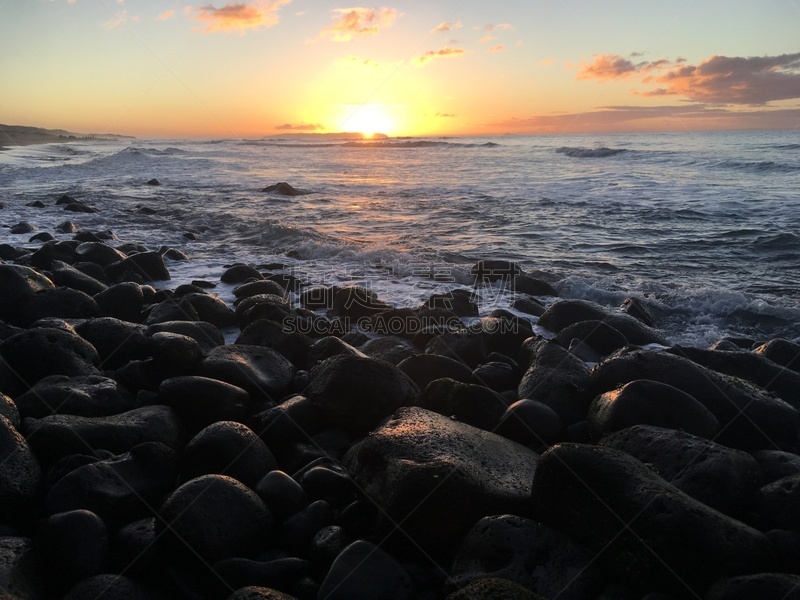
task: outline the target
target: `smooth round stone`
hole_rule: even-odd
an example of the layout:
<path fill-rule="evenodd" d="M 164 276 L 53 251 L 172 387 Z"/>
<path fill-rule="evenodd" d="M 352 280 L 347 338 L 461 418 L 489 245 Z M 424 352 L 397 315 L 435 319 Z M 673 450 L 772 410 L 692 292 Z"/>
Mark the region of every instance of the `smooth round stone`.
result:
<path fill-rule="evenodd" d="M 197 373 L 199 375 L 222 380 L 245 389 L 253 399 L 262 399 L 271 400 L 274 396 L 280 398 L 289 388 L 293 382 L 295 367 L 285 358 L 276 351 L 266 347 L 239 345 L 227 345 L 214 348 L 201 363 Z"/>
<path fill-rule="evenodd" d="M 43 521 L 41 526 L 40 547 L 41 559 L 48 574 L 48 583 L 55 589 L 62 592 L 85 578 L 104 573 L 109 561 L 110 555 L 108 535 L 105 523 L 99 516 L 89 510 L 73 510 L 52 515 Z"/>
<path fill-rule="evenodd" d="M 143 584 L 123 575 L 101 574 L 85 579 L 73 587 L 67 594 L 63 596 L 62 600 L 96 600 L 100 598 L 104 600 L 165 600 L 165 597 L 152 590 Z"/>
<path fill-rule="evenodd" d="M 162 256 L 158 252 L 152 251 L 147 251 L 131 255 L 117 263 L 106 265 L 106 269 L 109 275 L 112 280 L 123 276 L 127 273 L 131 273 L 145 281 L 165 281 L 170 279 L 169 271 Z"/>
<path fill-rule="evenodd" d="M 502 414 L 506 410 L 506 405 L 502 398 L 495 392 L 486 387 L 470 384 L 457 382 L 449 379 L 437 379 L 430 383 L 425 389 L 421 399 L 419 405 L 426 409 L 431 410 L 445 416 L 451 416 L 461 422 L 487 430 L 491 430 L 496 427 Z"/>
<path fill-rule="evenodd" d="M 484 578 L 472 582 L 463 588 L 447 596 L 445 600 L 545 600 L 543 597 L 520 585 L 506 579 L 498 578 Z"/>
<path fill-rule="evenodd" d="M 800 599 L 800 576 L 796 574 L 782 573 L 760 573 L 760 574 L 741 576 L 721 580 L 708 591 L 705 600 L 743 600 L 764 599 L 796 600 Z"/>
<path fill-rule="evenodd" d="M 630 382 L 619 388 L 596 397 L 590 405 L 587 417 L 590 437 L 596 441 L 608 434 L 635 425 L 648 425 L 684 431 L 701 437 L 712 438 L 720 425 L 715 416 L 691 395 L 672 386 L 655 381 L 640 379 Z"/>
<path fill-rule="evenodd" d="M 334 561 L 320 588 L 319 597 L 328 600 L 372 600 L 379 598 L 386 600 L 411 600 L 414 596 L 414 587 L 406 570 L 392 557 L 380 548 L 365 540 L 358 540 L 346 547 Z"/>
<path fill-rule="evenodd" d="M 515 402 L 508 407 L 501 417 L 495 432 L 507 438 L 532 448 L 540 448 L 550 445 L 557 440 L 562 428 L 562 421 L 556 412 L 543 403 L 528 399 L 523 399 Z"/>
<path fill-rule="evenodd" d="M 104 368 L 113 370 L 121 367 L 133 360 L 147 359 L 151 354 L 152 344 L 145 326 L 110 317 L 95 318 L 76 325 L 76 332 L 93 345 L 100 355 Z"/>
<path fill-rule="evenodd" d="M 247 416 L 250 403 L 249 394 L 240 387 L 214 379 L 192 375 L 168 378 L 161 382 L 158 391 L 159 402 L 172 407 L 191 433 L 218 421 L 229 421 L 244 422 Z"/>
<path fill-rule="evenodd" d="M 178 376 L 192 373 L 203 358 L 204 354 L 200 344 L 193 338 L 187 335 L 168 332 L 158 332 L 151 335 L 152 349 L 152 357 L 165 373 Z"/>
<path fill-rule="evenodd" d="M 375 359 L 384 361 L 394 365 L 398 365 L 404 360 L 419 353 L 418 349 L 409 341 L 403 338 L 388 336 L 371 339 L 367 342 L 359 349 L 366 355 Z"/>
<path fill-rule="evenodd" d="M 244 298 L 260 294 L 269 294 L 283 297 L 287 292 L 281 285 L 274 281 L 261 279 L 241 284 L 233 289 L 234 296 L 238 299 Z M 303 303 L 301 296 L 301 305 Z"/>
<path fill-rule="evenodd" d="M 230 284 L 237 283 L 242 283 L 252 278 L 253 279 L 260 280 L 264 279 L 264 275 L 254 267 L 247 265 L 239 264 L 226 269 L 221 277 L 221 282 Z"/>
<path fill-rule="evenodd" d="M 760 511 L 766 525 L 771 528 L 794 530 L 800 530 L 800 513 L 797 508 L 800 497 L 800 474 L 782 478 L 761 488 L 759 498 Z"/>
<path fill-rule="evenodd" d="M 157 540 L 155 529 L 155 519 L 151 517 L 133 521 L 121 527 L 111 539 L 114 570 L 120 572 L 124 571 L 134 577 L 141 579 L 149 578 L 164 569 L 169 563 L 169 557 Z"/>
<path fill-rule="evenodd" d="M 403 372 L 423 391 L 428 384 L 437 379 L 447 378 L 464 383 L 469 383 L 472 378 L 472 371 L 463 363 L 448 357 L 431 354 L 420 354 L 410 357 L 399 363 L 398 368 Z"/>
<path fill-rule="evenodd" d="M 309 555 L 314 537 L 319 530 L 333 523 L 334 513 L 329 503 L 324 500 L 317 500 L 285 520 L 281 527 L 281 536 L 286 547 L 292 555 L 305 557 Z"/>
<path fill-rule="evenodd" d="M 45 578 L 38 565 L 37 548 L 34 540 L 28 537 L 2 536 L 0 540 L 0 591 L 4 600 L 40 599 L 45 597 L 44 582 Z"/>
<path fill-rule="evenodd" d="M 0 416 L 6 417 L 15 428 L 19 428 L 21 421 L 21 416 L 17 404 L 10 398 L 0 392 Z"/>
<path fill-rule="evenodd" d="M 11 524 L 18 520 L 26 517 L 34 508 L 39 497 L 42 483 L 42 473 L 38 462 L 25 439 L 6 417 L 0 416 L 0 522 Z"/>
<path fill-rule="evenodd" d="M 575 323 L 566 327 L 557 333 L 556 340 L 567 349 L 573 339 L 578 339 L 581 343 L 585 344 L 601 356 L 605 356 L 627 345 L 628 341 L 623 334 L 609 324 L 596 320 L 589 320 Z"/>
<path fill-rule="evenodd" d="M 203 322 L 183 320 L 176 321 L 168 321 L 150 325 L 148 330 L 152 335 L 159 332 L 169 332 L 188 336 L 196 340 L 205 354 L 209 353 L 214 348 L 225 344 L 224 336 L 217 327 L 209 323 Z"/>
<path fill-rule="evenodd" d="M 495 361 L 490 361 L 479 366 L 472 372 L 471 379 L 471 383 L 484 386 L 493 390 L 500 392 L 507 390 L 516 390 L 520 379 L 514 367 L 505 362 Z"/>
<path fill-rule="evenodd" d="M 229 600 L 297 600 L 295 597 L 276 590 L 257 586 L 247 586 L 237 590 L 226 599 Z"/>
<path fill-rule="evenodd" d="M 484 335 L 466 332 L 443 333 L 435 337 L 428 342 L 425 348 L 425 353 L 448 357 L 463 363 L 473 369 L 486 361 L 487 351 Z"/>
<path fill-rule="evenodd" d="M 295 584 L 307 576 L 309 572 L 309 561 L 295 557 L 286 557 L 269 560 L 257 560 L 238 557 L 234 557 L 220 561 L 213 565 L 214 573 L 225 585 L 226 590 L 239 588 L 251 584 L 265 585 L 281 589 L 293 589 Z"/>
<path fill-rule="evenodd" d="M 144 303 L 144 294 L 140 285 L 134 282 L 124 282 L 113 285 L 106 290 L 98 293 L 93 296 L 99 307 L 101 316 L 113 317 L 133 323 L 141 322 L 141 314 Z"/>
<path fill-rule="evenodd" d="M 191 293 L 184 296 L 184 299 L 188 301 L 196 311 L 201 321 L 208 322 L 218 327 L 223 328 L 236 324 L 236 314 L 219 298 L 211 294 L 203 293 Z"/>
<path fill-rule="evenodd" d="M 175 555 L 195 560 L 194 552 L 207 562 L 213 563 L 223 559 L 237 556 L 246 557 L 268 543 L 271 516 L 264 502 L 249 488 L 235 479 L 222 475 L 204 475 L 183 484 L 169 496 L 160 509 L 156 532 L 163 537 L 168 547 Z"/>
<path fill-rule="evenodd" d="M 65 287 L 59 287 L 43 291 L 28 299 L 20 308 L 18 312 L 18 317 L 21 322 L 29 324 L 46 317 L 54 317 L 66 319 L 86 319 L 99 316 L 100 311 L 99 307 L 92 297 L 81 291 Z"/>
<path fill-rule="evenodd" d="M 184 449 L 181 462 L 181 475 L 184 480 L 192 479 L 201 475 L 213 473 L 228 475 L 254 489 L 264 475 L 277 467 L 276 460 L 267 446 L 252 430 L 243 424 L 230 421 L 220 421 L 205 427 L 190 441 Z"/>
<path fill-rule="evenodd" d="M 298 512 L 308 506 L 308 497 L 302 486 L 285 472 L 278 470 L 273 470 L 263 476 L 253 489 L 264 501 L 272 514 L 278 519 L 282 520 Z"/>
<path fill-rule="evenodd" d="M 134 408 L 134 399 L 113 380 L 105 377 L 93 375 L 85 377 L 69 377 L 61 375 L 52 375 L 41 380 L 28 391 L 16 398 L 15 403 L 23 418 L 41 418 L 54 414 L 68 414 L 89 417 L 108 416 L 125 412 Z"/>

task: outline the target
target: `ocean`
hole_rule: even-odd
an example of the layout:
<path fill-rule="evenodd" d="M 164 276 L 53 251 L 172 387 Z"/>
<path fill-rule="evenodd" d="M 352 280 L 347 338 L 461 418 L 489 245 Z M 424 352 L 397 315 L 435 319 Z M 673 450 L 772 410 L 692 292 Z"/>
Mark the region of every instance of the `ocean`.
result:
<path fill-rule="evenodd" d="M 17 147 L 0 153 L 0 242 L 35 249 L 41 242 L 28 242 L 32 234 L 12 235 L 8 227 L 24 220 L 62 240 L 72 236 L 55 232 L 56 225 L 70 219 L 81 230 L 111 230 L 122 242 L 138 242 L 155 250 L 164 245 L 184 251 L 191 260 L 167 262 L 173 279 L 159 286 L 173 287 L 199 278 L 217 282 L 227 264 L 243 262 L 293 273 L 309 283 L 365 285 L 396 306 L 417 306 L 432 293 L 471 286 L 470 267 L 481 259 L 507 259 L 554 285 L 560 297 L 586 299 L 617 308 L 628 296 L 642 299 L 659 319 L 658 328 L 671 343 L 704 347 L 726 336 L 799 339 L 800 335 L 800 132 L 769 132 L 414 138 L 359 141 L 326 137 L 321 139 L 76 141 L 72 143 Z M 481 314 L 510 306 L 515 292 L 496 286 L 478 290 Z M 94 214 L 68 213 L 54 203 L 63 192 L 99 210 Z M 284 181 L 309 194 L 290 196 L 262 192 L 265 186 Z M 221 283 L 214 292 L 230 302 L 233 287 Z M 46 208 L 27 206 L 38 199 Z M 146 185 L 154 177 L 160 186 Z"/>

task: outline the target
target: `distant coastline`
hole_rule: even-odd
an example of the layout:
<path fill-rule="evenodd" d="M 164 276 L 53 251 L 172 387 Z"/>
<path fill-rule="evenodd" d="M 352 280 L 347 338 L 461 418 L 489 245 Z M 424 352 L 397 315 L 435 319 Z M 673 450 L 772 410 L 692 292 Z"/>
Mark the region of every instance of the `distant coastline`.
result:
<path fill-rule="evenodd" d="M 37 144 L 60 143 L 84 140 L 104 140 L 135 139 L 134 137 L 116 134 L 77 133 L 59 129 L 47 129 L 29 126 L 21 126 L 0 124 L 0 151 L 4 151 L 10 147 Z"/>

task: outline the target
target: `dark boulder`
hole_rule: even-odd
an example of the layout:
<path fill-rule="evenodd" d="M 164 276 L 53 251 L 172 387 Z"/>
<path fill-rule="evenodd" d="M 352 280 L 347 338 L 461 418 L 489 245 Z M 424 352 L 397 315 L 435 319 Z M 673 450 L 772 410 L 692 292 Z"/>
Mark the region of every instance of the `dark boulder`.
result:
<path fill-rule="evenodd" d="M 260 318 L 247 326 L 236 340 L 235 344 L 268 347 L 278 352 L 291 362 L 297 368 L 304 368 L 307 363 L 307 359 L 312 340 L 304 334 L 294 331 L 288 331 L 279 323 Z"/>
<path fill-rule="evenodd" d="M 169 332 L 152 333 L 152 359 L 160 372 L 167 376 L 177 376 L 190 374 L 194 372 L 197 366 L 204 357 L 203 349 L 198 342 L 190 336 Z"/>
<path fill-rule="evenodd" d="M 495 433 L 538 451 L 545 449 L 557 440 L 562 430 L 562 421 L 556 412 L 548 406 L 538 401 L 527 399 L 522 399 L 511 404 L 504 411 L 496 428 Z"/>
<path fill-rule="evenodd" d="M 538 454 L 500 436 L 450 419 L 418 407 L 401 408 L 387 423 L 350 449 L 345 457 L 345 463 L 355 482 L 380 509 L 373 525 L 373 534 L 378 540 L 389 534 L 393 543 L 408 547 L 416 546 L 438 559 L 451 555 L 464 534 L 480 517 L 503 513 L 526 514 Z M 402 530 L 397 530 L 396 523 L 402 523 Z"/>
<path fill-rule="evenodd" d="M 559 444 L 541 455 L 533 480 L 532 507 L 542 523 L 570 536 L 593 552 L 599 552 L 597 567 L 605 571 L 610 580 L 624 581 L 627 586 L 641 594 L 658 589 L 703 596 L 708 587 L 722 577 L 760 572 L 771 560 L 770 543 L 764 534 L 722 514 L 693 499 L 662 479 L 651 469 L 628 454 L 609 448 L 576 444 Z"/>
<path fill-rule="evenodd" d="M 703 367 L 685 358 L 668 353 L 643 350 L 634 350 L 613 355 L 592 370 L 589 385 L 590 392 L 596 395 L 613 389 L 634 379 L 648 379 L 671 385 L 691 395 L 708 409 L 719 420 L 720 430 L 717 440 L 721 443 L 738 449 L 751 450 L 793 447 L 797 438 L 800 419 L 796 410 L 783 401 L 770 395 L 753 385 Z"/>
<path fill-rule="evenodd" d="M 475 280 L 475 284 L 477 285 L 499 281 L 512 281 L 518 276 L 524 273 L 521 267 L 515 262 L 504 260 L 481 260 L 470 268 L 470 274 Z"/>
<path fill-rule="evenodd" d="M 18 323 L 17 317 L 20 310 L 25 305 L 39 292 L 54 288 L 53 282 L 45 276 L 30 268 L 18 265 L 0 264 L 0 288 L 2 292 L 0 296 L 0 319 L 13 323 Z"/>
<path fill-rule="evenodd" d="M 472 378 L 472 372 L 464 363 L 447 357 L 434 354 L 419 354 L 408 358 L 401 362 L 397 367 L 417 385 L 420 390 L 424 390 L 431 381 L 444 377 L 464 383 L 469 383 Z"/>
<path fill-rule="evenodd" d="M 474 581 L 463 588 L 448 595 L 445 600 L 544 600 L 543 597 L 507 579 L 499 578 L 482 578 Z"/>
<path fill-rule="evenodd" d="M 10 226 L 9 233 L 14 234 L 23 234 L 30 233 L 38 229 L 38 228 L 31 224 L 27 222 L 21 222 Z"/>
<path fill-rule="evenodd" d="M 241 283 L 245 282 L 250 279 L 263 280 L 264 276 L 257 268 L 248 265 L 238 264 L 225 269 L 221 277 L 221 281 L 228 284 Z"/>
<path fill-rule="evenodd" d="M 22 417 L 42 418 L 54 414 L 68 414 L 89 417 L 107 416 L 122 413 L 134 408 L 134 400 L 125 391 L 120 389 L 116 381 L 97 375 L 70 377 L 62 375 L 53 375 L 40 380 L 31 389 L 17 397 L 15 402 Z"/>
<path fill-rule="evenodd" d="M 501 316 L 492 316 L 482 318 L 479 324 L 481 333 L 484 339 L 486 347 L 488 353 L 497 352 L 509 356 L 517 356 L 521 345 L 525 340 L 534 335 L 532 327 L 529 321 L 503 311 Z M 473 330 L 477 329 L 473 325 Z M 495 315 L 498 311 L 492 313 Z"/>
<path fill-rule="evenodd" d="M 644 345 L 653 343 L 663 345 L 667 344 L 666 340 L 654 330 L 635 318 L 625 313 L 612 311 L 592 302 L 584 300 L 560 300 L 549 307 L 539 320 L 538 325 L 556 333 L 573 324 L 583 321 L 603 321 L 621 333 L 632 344 Z"/>
<path fill-rule="evenodd" d="M 0 522 L 13 526 L 32 514 L 39 499 L 42 483 L 42 473 L 38 462 L 26 441 L 7 418 L 0 416 Z"/>
<path fill-rule="evenodd" d="M 597 441 L 605 435 L 635 425 L 650 425 L 684 431 L 705 438 L 712 438 L 717 431 L 719 423 L 715 416 L 704 406 L 690 395 L 670 385 L 651 380 L 639 379 L 630 382 L 616 389 L 597 396 L 590 405 L 587 415 L 588 431 L 593 440 Z"/>
<path fill-rule="evenodd" d="M 201 363 L 197 374 L 227 382 L 242 388 L 248 392 L 253 400 L 274 400 L 280 398 L 289 390 L 294 378 L 295 368 L 289 361 L 276 351 L 266 347 L 242 345 L 229 345 L 215 347 Z"/>
<path fill-rule="evenodd" d="M 43 318 L 53 317 L 65 319 L 84 319 L 99 316 L 100 309 L 92 297 L 81 291 L 65 287 L 58 287 L 53 289 L 42 290 L 26 300 L 25 304 L 20 307 L 17 316 L 20 323 L 29 324 Z"/>
<path fill-rule="evenodd" d="M 300 441 L 304 442 L 324 428 L 326 422 L 319 410 L 310 399 L 303 396 L 294 396 L 275 406 L 255 415 L 250 421 L 250 426 L 268 445 L 273 452 L 285 451 L 290 444 Z"/>
<path fill-rule="evenodd" d="M 251 490 L 239 481 L 223 475 L 204 475 L 183 484 L 170 495 L 161 507 L 156 524 L 156 535 L 162 537 L 162 541 L 173 557 L 194 562 L 199 558 L 209 564 L 231 557 L 247 557 L 268 544 L 272 518 L 263 501 Z"/>
<path fill-rule="evenodd" d="M 229 421 L 221 421 L 208 425 L 193 437 L 184 449 L 181 461 L 181 476 L 184 481 L 206 474 L 223 474 L 238 480 L 253 489 L 265 474 L 278 468 L 275 459 L 268 447 L 251 429 L 240 423 Z"/>
<path fill-rule="evenodd" d="M 310 193 L 295 188 L 286 182 L 278 182 L 278 183 L 267 186 L 260 191 L 266 193 L 274 193 L 289 196 L 295 196 Z"/>
<path fill-rule="evenodd" d="M 432 381 L 425 389 L 419 403 L 422 408 L 453 418 L 461 422 L 486 430 L 494 430 L 506 408 L 506 404 L 500 395 L 486 387 L 467 383 L 462 383 L 449 379 L 443 378 Z"/>
<path fill-rule="evenodd" d="M 197 341 L 204 353 L 209 353 L 212 349 L 225 344 L 225 340 L 223 335 L 217 327 L 209 323 L 201 321 L 194 321 L 179 320 L 175 321 L 167 321 L 151 324 L 148 328 L 151 335 L 161 332 L 166 332 L 184 335 L 192 338 Z"/>
<path fill-rule="evenodd" d="M 87 510 L 73 510 L 66 512 L 54 514 L 43 520 L 41 527 L 40 544 L 40 560 L 44 570 L 47 574 L 48 584 L 52 592 L 60 594 L 82 580 L 106 572 L 110 562 L 110 551 L 108 533 L 105 523 L 99 516 Z"/>
<path fill-rule="evenodd" d="M 401 337 L 389 336 L 385 336 L 371 339 L 361 347 L 361 351 L 368 357 L 387 362 L 394 365 L 398 365 L 407 358 L 419 354 L 419 350 L 409 341 Z"/>
<path fill-rule="evenodd" d="M 761 476 L 758 463 L 750 454 L 723 446 L 712 441 L 686 432 L 644 425 L 639 425 L 607 435 L 599 445 L 626 452 L 651 468 L 662 478 L 688 495 L 721 512 L 739 520 L 745 520 L 753 511 Z"/>
<path fill-rule="evenodd" d="M 330 312 L 330 316 L 336 316 L 356 320 L 368 317 L 393 308 L 393 306 L 384 302 L 378 298 L 377 294 L 372 290 L 358 286 L 346 286 L 337 290 L 333 297 L 333 301 Z"/>
<path fill-rule="evenodd" d="M 163 281 L 170 280 L 170 274 L 168 269 L 161 254 L 155 251 L 148 251 L 131 255 L 117 263 L 105 265 L 110 278 L 113 280 L 117 280 L 127 273 L 132 273 L 140 278 L 144 281 Z"/>
<path fill-rule="evenodd" d="M 98 293 L 93 296 L 99 307 L 101 316 L 112 317 L 135 323 L 141 322 L 141 314 L 144 303 L 144 295 L 141 286 L 134 282 L 124 282 L 111 286 L 106 290 Z"/>
<path fill-rule="evenodd" d="M 91 344 L 97 351 L 101 359 L 101 364 L 104 369 L 117 369 L 131 361 L 145 359 L 151 356 L 153 344 L 148 335 L 148 331 L 145 326 L 110 317 L 102 317 L 85 321 L 76 326 L 77 333 Z"/>
<path fill-rule="evenodd" d="M 479 313 L 478 305 L 475 303 L 476 297 L 474 293 L 468 290 L 459 288 L 444 292 L 431 295 L 421 308 L 428 311 L 440 309 L 446 310 L 459 317 L 477 317 Z M 430 316 L 426 312 L 421 316 Z"/>
<path fill-rule="evenodd" d="M 254 281 L 250 281 L 242 284 L 234 288 L 233 292 L 236 299 L 235 304 L 242 299 L 252 296 L 262 294 L 274 295 L 280 297 L 286 297 L 286 290 L 278 283 L 274 281 L 258 278 Z M 303 299 L 306 295 L 305 291 L 300 298 L 300 304 L 306 306 Z M 313 306 L 314 309 L 320 307 Z M 329 306 L 324 307 L 329 309 Z"/>
<path fill-rule="evenodd" d="M 171 407 L 192 434 L 217 421 L 230 421 L 243 422 L 249 414 L 250 396 L 244 389 L 226 382 L 199 376 L 179 376 L 164 380 L 159 386 L 158 395 L 160 402 Z"/>
<path fill-rule="evenodd" d="M 9 536 L 1 536 L 0 541 L 0 589 L 9 600 L 40 599 L 45 597 L 44 583 L 45 577 L 38 566 L 38 557 L 35 540 L 27 537 Z"/>
<path fill-rule="evenodd" d="M 576 338 L 580 343 L 585 344 L 600 356 L 607 356 L 615 351 L 628 345 L 628 340 L 620 332 L 610 325 L 602 321 L 594 320 L 576 322 L 559 331 L 555 339 L 561 345 L 568 349 Z"/>
<path fill-rule="evenodd" d="M 52 276 L 52 281 L 57 285 L 71 288 L 93 296 L 108 289 L 107 285 L 72 266 L 62 261 L 54 260 L 51 264 L 50 269 Z"/>
<path fill-rule="evenodd" d="M 101 597 L 105 600 L 166 600 L 163 596 L 144 584 L 125 575 L 107 574 L 100 574 L 85 579 L 74 586 L 67 594 L 63 596 L 61 600 L 96 600 Z"/>
<path fill-rule="evenodd" d="M 309 503 L 307 495 L 302 486 L 294 479 L 284 472 L 279 470 L 272 470 L 264 475 L 252 489 L 262 498 L 273 515 L 281 521 L 303 510 Z"/>
<path fill-rule="evenodd" d="M 310 373 L 310 382 L 305 394 L 323 416 L 337 426 L 353 433 L 365 434 L 400 407 L 414 405 L 419 397 L 419 389 L 403 372 L 393 365 L 372 359 L 342 354 L 328 359 L 316 366 Z"/>
<path fill-rule="evenodd" d="M 4 394 L 0 393 L 0 415 L 8 419 L 13 426 L 18 429 L 21 423 L 21 416 L 16 402 Z"/>
<path fill-rule="evenodd" d="M 105 268 L 112 264 L 120 262 L 127 258 L 124 253 L 102 242 L 95 241 L 82 243 L 75 249 L 75 253 L 80 260 L 95 263 Z"/>
<path fill-rule="evenodd" d="M 425 353 L 448 357 L 463 363 L 472 369 L 485 362 L 488 354 L 484 337 L 481 333 L 473 332 L 460 332 L 456 333 L 443 333 L 435 336 L 428 342 L 425 348 Z"/>
<path fill-rule="evenodd" d="M 145 322 L 148 326 L 174 321 L 199 321 L 200 317 L 190 302 L 183 298 L 170 297 L 162 300 L 153 306 L 148 313 Z"/>
<path fill-rule="evenodd" d="M 794 530 L 800 532 L 800 514 L 797 510 L 798 502 L 800 502 L 800 475 L 791 475 L 765 485 L 760 491 L 759 498 L 760 512 L 767 528 Z"/>
<path fill-rule="evenodd" d="M 589 371 L 585 363 L 554 342 L 542 339 L 533 341 L 528 348 L 531 353 L 529 367 L 523 376 L 517 391 L 518 398 L 535 400 L 546 405 L 555 411 L 566 426 L 585 419 L 590 400 L 585 393 L 589 378 Z"/>
<path fill-rule="evenodd" d="M 365 540 L 359 540 L 348 545 L 334 561 L 320 588 L 318 597 L 330 600 L 374 600 L 378 598 L 385 600 L 411 600 L 415 597 L 414 588 L 409 574 L 394 558 L 379 547 Z"/>
<path fill-rule="evenodd" d="M 91 344 L 79 336 L 63 330 L 47 328 L 36 328 L 16 334 L 0 342 L 0 392 L 6 393 L 13 398 L 23 393 L 40 380 L 50 375 L 82 376 L 99 375 L 97 368 L 100 362 L 97 352 Z"/>
<path fill-rule="evenodd" d="M 751 454 L 759 464 L 765 485 L 786 477 L 794 475 L 800 475 L 800 455 L 794 453 L 775 450 L 761 450 Z"/>
<path fill-rule="evenodd" d="M 174 449 L 180 449 L 185 441 L 185 433 L 173 410 L 166 406 L 158 405 L 139 408 L 118 415 L 92 418 L 69 415 L 53 415 L 38 419 L 24 419 L 23 424 L 23 432 L 37 456 L 43 463 L 51 463 L 67 454 L 78 454 L 90 452 L 94 449 L 103 449 L 116 453 L 127 452 L 135 446 L 147 442 L 160 442 Z"/>
<path fill-rule="evenodd" d="M 513 283 L 513 288 L 516 292 L 530 295 L 531 296 L 541 296 L 554 297 L 558 296 L 557 290 L 549 283 L 543 280 L 522 274 L 514 278 Z"/>
<path fill-rule="evenodd" d="M 800 344 L 795 343 L 784 339 L 777 338 L 760 345 L 753 349 L 754 353 L 764 357 L 777 364 L 793 370 L 800 373 Z"/>
<path fill-rule="evenodd" d="M 518 371 L 515 367 L 507 362 L 499 361 L 490 361 L 478 366 L 472 373 L 470 382 L 487 387 L 495 391 L 500 392 L 512 390 L 516 393 L 520 378 Z"/>
<path fill-rule="evenodd" d="M 198 316 L 200 321 L 208 322 L 218 327 L 223 328 L 236 324 L 236 314 L 221 299 L 216 296 L 205 293 L 191 293 L 182 297 L 191 304 Z"/>
<path fill-rule="evenodd" d="M 309 348 L 307 358 L 307 367 L 311 369 L 326 360 L 334 356 L 341 355 L 348 355 L 367 359 L 366 355 L 342 339 L 332 336 L 326 336 L 315 341 Z"/>
<path fill-rule="evenodd" d="M 747 575 L 723 579 L 713 586 L 706 595 L 705 600 L 751 600 L 756 598 L 763 599 L 800 600 L 800 576 L 795 574 L 781 573 L 760 573 L 753 575 Z"/>
<path fill-rule="evenodd" d="M 513 301 L 512 308 L 520 312 L 538 317 L 540 317 L 546 310 L 545 306 L 534 298 L 529 296 L 520 296 Z"/>
<path fill-rule="evenodd" d="M 277 590 L 259 586 L 246 586 L 236 590 L 225 600 L 298 600 L 294 597 Z"/>
<path fill-rule="evenodd" d="M 499 578 L 513 582 L 546 598 L 561 598 L 565 600 L 578 600 L 597 596 L 601 576 L 592 565 L 594 557 L 592 553 L 565 535 L 532 520 L 511 515 L 488 516 L 477 522 L 465 536 L 455 557 L 447 588 L 463 588 L 473 582 L 488 578 Z"/>

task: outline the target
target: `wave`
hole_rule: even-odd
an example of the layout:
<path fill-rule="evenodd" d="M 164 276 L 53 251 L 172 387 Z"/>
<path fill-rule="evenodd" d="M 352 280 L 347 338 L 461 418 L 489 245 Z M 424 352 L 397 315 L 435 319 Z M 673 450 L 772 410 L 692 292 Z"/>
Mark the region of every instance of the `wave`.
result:
<path fill-rule="evenodd" d="M 774 161 L 762 161 L 748 162 L 729 160 L 714 163 L 713 167 L 723 169 L 729 169 L 741 172 L 754 173 L 795 173 L 800 171 L 800 165 L 794 165 L 782 163 L 778 163 Z"/>
<path fill-rule="evenodd" d="M 753 241 L 751 245 L 754 249 L 762 251 L 774 251 L 795 250 L 800 249 L 800 236 L 792 233 L 779 233 L 779 234 L 760 236 Z"/>
<path fill-rule="evenodd" d="M 570 157 L 577 158 L 583 158 L 606 157 L 613 156 L 627 151 L 627 149 L 621 148 L 617 148 L 597 147 L 593 148 L 573 147 L 561 147 L 554 150 L 558 153 L 564 154 Z"/>
<path fill-rule="evenodd" d="M 800 150 L 800 143 L 791 143 L 789 144 L 783 144 L 773 145 L 772 148 L 783 150 Z"/>
<path fill-rule="evenodd" d="M 442 141 L 420 140 L 346 140 L 319 142 L 289 141 L 270 139 L 268 140 L 243 140 L 238 143 L 243 145 L 291 148 L 316 148 L 335 147 L 358 148 L 387 148 L 396 149 L 445 147 L 458 148 L 490 148 L 500 146 L 500 144 L 494 142 L 478 143 L 466 143 Z"/>

